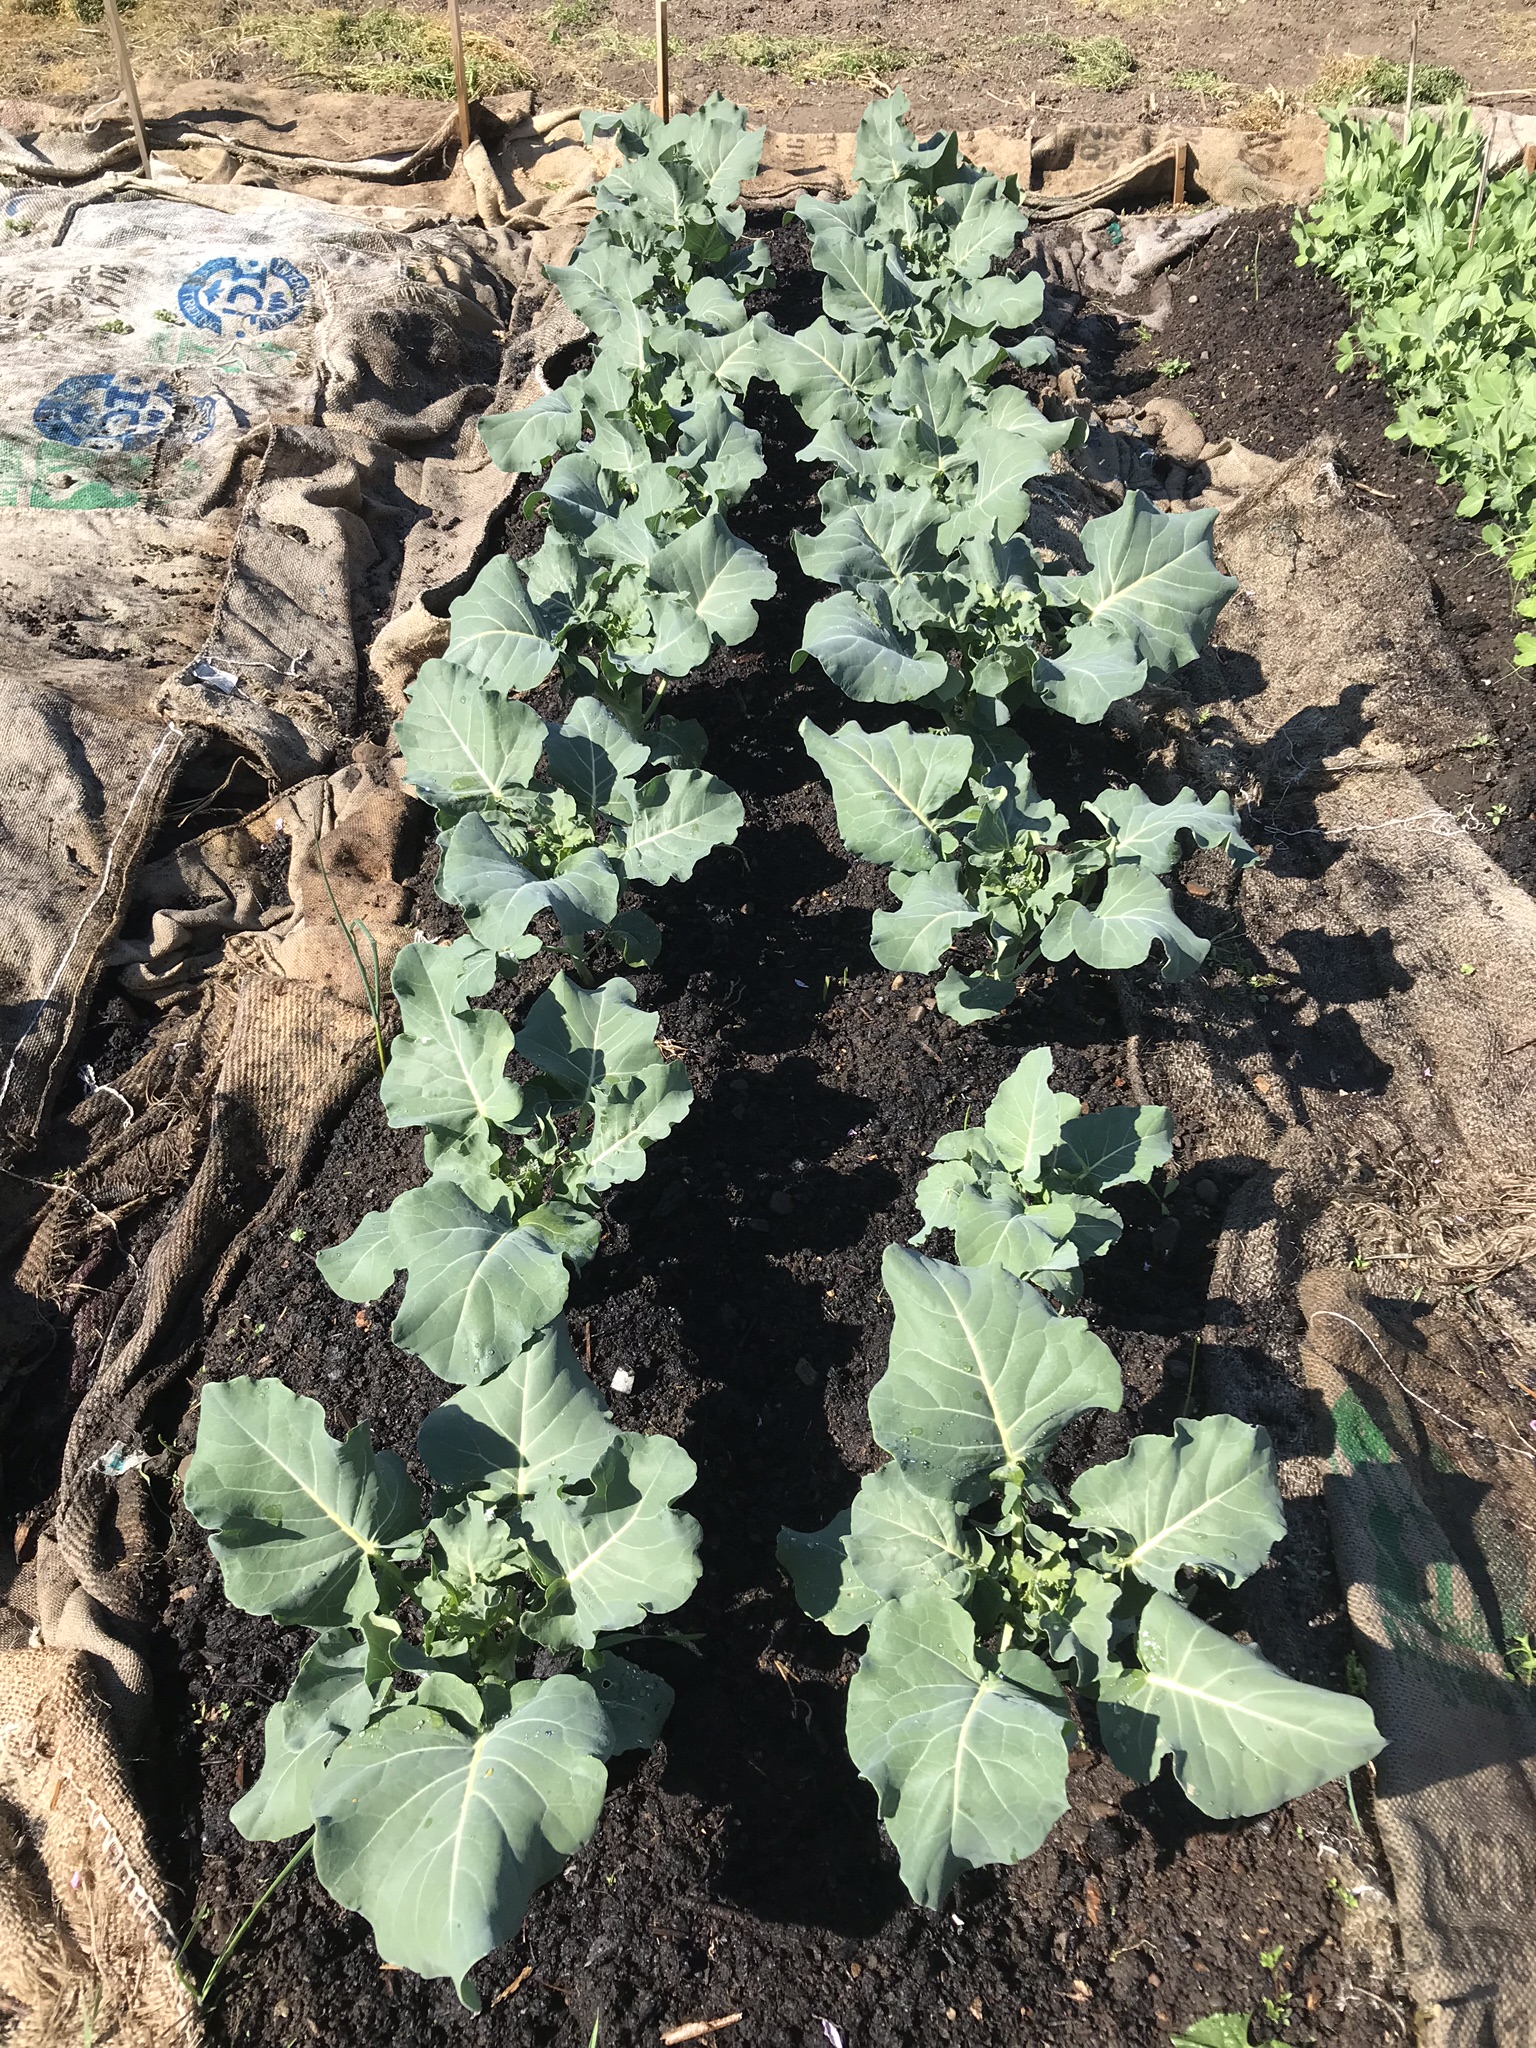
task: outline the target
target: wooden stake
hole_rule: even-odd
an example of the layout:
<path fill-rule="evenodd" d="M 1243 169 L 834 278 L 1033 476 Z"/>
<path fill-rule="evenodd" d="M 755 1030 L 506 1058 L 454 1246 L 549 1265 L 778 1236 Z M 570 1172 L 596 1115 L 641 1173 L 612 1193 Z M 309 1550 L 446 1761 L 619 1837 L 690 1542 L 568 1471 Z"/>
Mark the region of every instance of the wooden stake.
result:
<path fill-rule="evenodd" d="M 1524 147 L 1522 154 L 1522 168 L 1526 175 L 1536 175 L 1536 144 L 1529 144 Z"/>
<path fill-rule="evenodd" d="M 471 140 L 471 134 L 462 26 L 458 0 L 448 0 L 450 31 L 461 150 L 467 150 Z"/>
<path fill-rule="evenodd" d="M 1181 139 L 1174 143 L 1172 205 L 1176 209 L 1182 206 L 1185 200 L 1187 143 Z"/>
<path fill-rule="evenodd" d="M 128 47 L 116 0 L 105 0 L 105 16 L 117 59 L 120 85 L 127 102 L 144 178 L 152 179 L 153 173 L 140 102 Z"/>
<path fill-rule="evenodd" d="M 1413 108 L 1416 67 L 1417 43 L 1422 16 L 1416 12 L 1410 30 L 1409 53 L 1405 91 L 1404 124 L 1403 140 L 1406 147 L 1411 131 L 1411 117 Z"/>
<path fill-rule="evenodd" d="M 657 110 L 663 122 L 670 120 L 670 85 L 668 35 L 668 0 L 656 0 L 655 20 L 657 81 Z"/>
<path fill-rule="evenodd" d="M 1467 245 L 1469 251 L 1473 248 L 1479 221 L 1486 195 L 1497 117 L 1497 110 L 1489 109 L 1489 125 L 1482 160 L 1479 180 Z"/>

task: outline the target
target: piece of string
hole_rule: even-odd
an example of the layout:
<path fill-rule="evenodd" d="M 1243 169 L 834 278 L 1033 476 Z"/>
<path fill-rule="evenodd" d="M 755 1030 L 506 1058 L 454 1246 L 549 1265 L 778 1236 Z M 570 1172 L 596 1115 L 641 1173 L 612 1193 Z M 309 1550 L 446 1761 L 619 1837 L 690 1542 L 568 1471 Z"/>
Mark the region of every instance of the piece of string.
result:
<path fill-rule="evenodd" d="M 1325 1317 L 1340 1321 L 1357 1331 L 1375 1353 L 1394 1381 L 1407 1396 L 1448 1425 L 1492 1446 L 1536 1463 L 1536 1453 L 1519 1445 L 1503 1443 L 1437 1408 L 1404 1381 L 1368 1332 L 1353 1318 L 1336 1311 L 1323 1310 L 1315 1320 L 1321 1320 Z"/>

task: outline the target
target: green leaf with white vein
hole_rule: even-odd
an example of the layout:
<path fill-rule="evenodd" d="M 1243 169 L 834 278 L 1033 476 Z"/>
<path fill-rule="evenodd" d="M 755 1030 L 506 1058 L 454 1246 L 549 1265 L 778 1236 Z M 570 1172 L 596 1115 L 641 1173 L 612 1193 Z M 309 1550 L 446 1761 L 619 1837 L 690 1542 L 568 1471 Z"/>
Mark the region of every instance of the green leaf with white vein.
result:
<path fill-rule="evenodd" d="M 797 668 L 805 655 L 814 658 L 843 693 L 858 702 L 899 703 L 929 696 L 946 684 L 950 671 L 943 655 L 923 650 L 913 634 L 895 623 L 886 589 L 872 585 L 862 597 L 842 591 L 810 607 L 805 620 L 801 653 L 791 659 L 791 668 Z"/>
<path fill-rule="evenodd" d="M 843 1637 L 869 1622 L 883 1602 L 857 1578 L 846 1556 L 846 1541 L 850 1533 L 851 1513 L 845 1508 L 821 1531 L 803 1532 L 785 1527 L 780 1530 L 776 1548 L 777 1561 L 791 1580 L 797 1602 L 808 1616 L 819 1621 L 832 1633 Z"/>
<path fill-rule="evenodd" d="M 572 1675 L 514 1685 L 506 1714 L 473 1738 L 436 1713 L 414 1706 L 398 1706 L 345 1742 L 330 1761 L 316 1803 L 315 1870 L 331 1897 L 369 1920 L 381 1958 L 430 1978 L 447 1976 L 470 2011 L 480 2004 L 467 1972 L 516 1932 L 534 1891 L 553 1877 L 594 1831 L 605 1788 L 608 1733 L 600 1703 L 590 1687 Z"/>
<path fill-rule="evenodd" d="M 813 262 L 823 277 L 822 303 L 826 316 L 857 333 L 883 334 L 916 303 L 914 292 L 901 270 L 895 252 L 882 243 L 858 237 L 840 225 L 831 223 L 818 227 L 813 240 Z"/>
<path fill-rule="evenodd" d="M 575 798 L 582 810 L 591 817 L 606 804 L 619 780 L 635 776 L 648 762 L 649 751 L 596 695 L 579 696 L 561 723 L 549 727 L 545 744 L 549 776 Z"/>
<path fill-rule="evenodd" d="M 974 1625 L 962 1606 L 935 1589 L 884 1606 L 871 1624 L 869 1646 L 848 1689 L 847 1734 L 850 1757 L 879 1796 L 881 1818 L 898 1851 L 903 1881 L 915 1901 L 937 1910 L 960 1875 L 989 1863 L 1014 1863 L 1037 1850 L 1066 1806 L 1067 1762 L 1075 1736 L 1064 1699 L 1028 1688 L 978 1662 Z M 1026 1667 L 1043 1685 L 1051 1682 L 1038 1660 Z"/>
<path fill-rule="evenodd" d="M 1032 1469 L 1043 1459 L 1068 1421 L 1092 1408 L 1117 1410 L 1121 1403 L 1121 1376 L 1112 1355 L 1080 1319 L 1059 1317 L 1033 1288 L 996 1265 L 968 1269 L 934 1261 L 893 1245 L 883 1254 L 882 1279 L 896 1309 L 887 1369 L 870 1394 L 869 1413 L 874 1439 L 898 1461 L 915 1487 L 970 1503 L 984 1497 L 991 1475 L 1002 1468 Z"/>
<path fill-rule="evenodd" d="M 832 787 L 840 837 L 852 854 L 911 873 L 936 860 L 942 810 L 964 786 L 972 766 L 973 742 L 963 735 L 914 731 L 905 721 L 874 734 L 849 721 L 834 734 L 826 734 L 807 718 L 799 727 L 801 739 Z"/>
<path fill-rule="evenodd" d="M 392 972 L 392 985 L 401 1010 L 402 1033 L 394 1041 L 381 1087 L 381 1099 L 392 1128 L 427 1126 L 443 1134 L 465 1134 L 478 1118 L 499 1127 L 513 1124 L 522 1105 L 522 1091 L 504 1072 L 514 1044 L 511 1028 L 498 1012 L 471 1010 L 467 997 L 484 993 L 495 973 L 495 958 L 471 938 L 461 937 L 445 948 L 418 942 L 401 949 Z"/>
<path fill-rule="evenodd" d="M 561 972 L 532 1006 L 515 1042 L 519 1055 L 534 1064 L 568 1096 L 580 1100 L 595 1094 L 608 1084 L 627 1081 L 650 1073 L 662 1064 L 655 1041 L 659 1015 L 637 1006 L 634 986 L 618 976 L 593 989 L 582 989 Z"/>
<path fill-rule="evenodd" d="M 1150 1781 L 1165 1756 L 1171 1757 L 1176 1779 L 1200 1810 L 1218 1819 L 1264 1813 L 1368 1762 L 1384 1744 L 1364 1700 L 1301 1683 L 1282 1674 L 1254 1649 L 1239 1645 L 1189 1613 L 1176 1599 L 1153 1591 L 1141 1615 L 1136 1645 L 1141 1671 L 1106 1668 L 1099 1680 L 1099 1722 L 1111 1759 L 1126 1774 Z"/>
<path fill-rule="evenodd" d="M 917 1490 L 894 1460 L 864 1478 L 853 1503 L 845 1548 L 847 1559 L 858 1579 L 883 1600 L 897 1599 L 928 1586 L 935 1586 L 957 1599 L 965 1599 L 974 1581 L 977 1561 L 974 1544 L 968 1539 L 952 1501 Z"/>
<path fill-rule="evenodd" d="M 312 1824 L 312 1798 L 327 1762 L 344 1737 L 361 1729 L 375 1710 L 374 1694 L 365 1682 L 366 1648 L 361 1638 L 346 1628 L 323 1632 L 304 1654 L 286 1698 L 268 1711 L 265 1722 L 263 1765 L 254 1786 L 231 1808 L 230 1819 L 248 1841 L 274 1842 L 308 1830 Z"/>
<path fill-rule="evenodd" d="M 491 693 L 482 680 L 450 661 L 428 660 L 422 667 L 408 693 L 408 708 L 393 728 L 405 759 L 408 784 L 422 800 L 437 808 L 472 803 L 501 804 L 508 792 L 530 783 L 545 741 L 543 723 L 527 705 Z"/>
<path fill-rule="evenodd" d="M 835 422 L 856 431 L 866 423 L 872 400 L 889 386 L 891 370 L 885 346 L 877 336 L 847 333 L 820 317 L 809 326 L 790 334 L 766 329 L 760 341 L 763 374 L 793 401 L 806 424 L 816 430 Z"/>
<path fill-rule="evenodd" d="M 196 1449 L 185 1476 L 186 1508 L 210 1534 L 210 1546 L 222 1568 L 227 1597 L 244 1611 L 318 1629 L 334 1627 L 373 1612 L 380 1602 L 374 1567 L 420 1550 L 420 1504 L 401 1460 L 390 1452 L 374 1453 L 361 1426 L 340 1443 L 328 1435 L 320 1403 L 293 1393 L 274 1379 L 240 1379 L 206 1385 L 201 1396 Z"/>
<path fill-rule="evenodd" d="M 604 1413 L 594 1386 L 579 1367 L 562 1317 L 538 1332 L 501 1372 L 478 1385 L 465 1388 L 424 1418 L 416 1448 L 433 1479 L 441 1486 L 501 1500 L 526 1498 L 542 1486 L 586 1476 L 619 1433 Z"/>
<path fill-rule="evenodd" d="M 1076 1096 L 1050 1088 L 1054 1057 L 1049 1047 L 1038 1047 L 1025 1054 L 1012 1074 L 999 1087 L 985 1115 L 983 1128 L 1000 1163 L 1025 1184 L 1038 1185 L 1043 1161 L 1056 1150 L 1065 1129 L 1078 1117 L 1080 1105 Z"/>
<path fill-rule="evenodd" d="M 592 1131 L 582 1147 L 583 1173 L 589 1188 L 594 1194 L 640 1177 L 645 1168 L 645 1149 L 668 1133 L 687 1113 L 692 1101 L 692 1086 L 680 1061 L 656 1065 L 649 1073 L 608 1089 L 597 1101 Z"/>
<path fill-rule="evenodd" d="M 1236 866 L 1245 866 L 1256 857 L 1242 834 L 1229 794 L 1220 792 L 1208 802 L 1201 802 L 1187 786 L 1167 804 L 1156 804 L 1137 786 L 1121 790 L 1106 790 L 1087 807 L 1106 823 L 1114 838 L 1113 859 L 1117 862 L 1135 862 L 1160 875 L 1174 866 L 1181 856 L 1178 834 L 1187 831 L 1199 847 L 1225 846 Z"/>
<path fill-rule="evenodd" d="M 1146 679 L 1146 664 L 1129 638 L 1109 625 L 1081 622 L 1069 628 L 1061 652 L 1036 660 L 1030 684 L 1046 704 L 1082 725 L 1100 722 L 1114 703 L 1138 694 Z"/>
<path fill-rule="evenodd" d="M 537 1230 L 513 1224 L 504 1205 L 489 1213 L 477 1206 L 459 1186 L 439 1177 L 398 1197 L 389 1210 L 391 1264 L 409 1272 L 405 1293 L 391 1333 L 394 1342 L 420 1359 L 440 1377 L 457 1384 L 483 1381 L 505 1366 L 564 1305 L 570 1279 L 560 1253 Z M 337 1247 L 343 1258 L 317 1260 L 328 1283 L 346 1299 L 372 1299 L 352 1289 L 377 1277 L 377 1264 L 358 1275 L 345 1258 L 347 1247 Z"/>
<path fill-rule="evenodd" d="M 1122 1459 L 1087 1470 L 1072 1487 L 1073 1504 L 1088 1527 L 1121 1539 L 1120 1562 L 1157 1589 L 1172 1594 L 1180 1569 L 1190 1565 L 1212 1572 L 1230 1586 L 1238 1584 L 1260 1566 L 1286 1531 L 1273 1450 L 1268 1434 L 1229 1415 L 1216 1415 L 1192 1422 L 1178 1421 L 1171 1436 L 1139 1436 Z"/>
<path fill-rule="evenodd" d="M 556 656 L 551 636 L 554 624 L 532 600 L 518 568 L 506 556 L 498 556 L 482 570 L 470 590 L 450 605 L 451 629 L 447 660 L 505 695 L 521 695 L 539 686 L 553 666 Z"/>
<path fill-rule="evenodd" d="M 661 549 L 654 558 L 650 574 L 657 588 L 683 598 L 715 637 L 734 647 L 751 637 L 757 627 L 756 604 L 774 595 L 777 580 L 762 555 L 732 533 L 718 513 L 712 511 Z"/>
<path fill-rule="evenodd" d="M 514 474 L 532 471 L 549 458 L 575 448 L 581 436 L 581 415 L 564 392 L 558 391 L 537 397 L 531 404 L 514 412 L 485 414 L 479 422 L 479 433 L 495 465 L 502 470 Z"/>
<path fill-rule="evenodd" d="M 1131 863 L 1111 868 L 1096 907 L 1069 899 L 1058 906 L 1040 938 L 1040 950 L 1045 959 L 1057 962 L 1074 954 L 1095 968 L 1124 969 L 1145 962 L 1155 942 L 1162 944 L 1166 957 L 1160 978 L 1169 983 L 1185 980 L 1199 968 L 1210 946 L 1179 919 L 1167 888 L 1147 869 Z"/>
<path fill-rule="evenodd" d="M 1042 1225 L 1043 1208 L 1030 1209 L 1015 1192 L 986 1196 L 973 1189 L 964 1189 L 957 1198 L 954 1223 L 956 1257 L 964 1267 L 995 1264 L 1057 1296 L 1076 1296 L 1080 1254 L 1070 1234 L 1054 1234 Z M 1052 1210 L 1066 1210 L 1070 1219 L 1070 1204 L 1049 1204 Z"/>
<path fill-rule="evenodd" d="M 911 877 L 894 871 L 886 879 L 901 906 L 897 912 L 877 911 L 872 917 L 871 950 L 879 963 L 895 971 L 933 972 L 959 928 L 976 922 L 978 909 L 961 894 L 958 883 L 959 867 L 943 863 Z"/>
<path fill-rule="evenodd" d="M 1094 1192 L 1129 1181 L 1145 1183 L 1157 1169 L 1170 1163 L 1173 1151 L 1172 1119 L 1167 1109 L 1155 1106 L 1132 1107 L 1127 1104 L 1074 1119 L 1063 1128 L 1059 1148 L 1050 1160 L 1051 1185 L 1062 1184 Z"/>
<path fill-rule="evenodd" d="M 1115 512 L 1086 522 L 1079 537 L 1092 568 L 1085 574 L 1056 579 L 1053 601 L 1083 606 L 1090 621 L 1128 637 L 1154 677 L 1166 677 L 1198 655 L 1221 608 L 1238 584 L 1215 568 L 1210 537 L 1215 511 L 1175 514 L 1159 513 L 1139 491 L 1132 491 Z"/>
<path fill-rule="evenodd" d="M 592 1652 L 582 1660 L 581 1675 L 600 1699 L 609 1731 L 609 1755 L 618 1754 L 630 1749 L 652 1749 L 671 1710 L 675 1696 L 669 1684 L 654 1673 L 611 1652 Z"/>
<path fill-rule="evenodd" d="M 699 862 L 709 851 L 734 842 L 745 818 L 741 799 L 722 780 L 698 770 L 678 769 L 652 779 L 636 790 L 630 819 L 623 826 L 617 850 L 627 880 L 656 884 L 688 879 Z"/>
<path fill-rule="evenodd" d="M 552 876 L 540 876 L 511 854 L 477 812 L 462 817 L 444 839 L 438 894 L 461 909 L 472 936 L 494 954 L 525 959 L 542 943 L 527 928 L 542 909 L 551 911 L 568 939 L 602 928 L 618 910 L 619 880 L 606 856 L 597 847 L 586 847 L 562 862 Z"/>
<path fill-rule="evenodd" d="M 534 1494 L 524 1512 L 535 1556 L 559 1581 L 548 1608 L 527 1623 L 529 1631 L 550 1648 L 593 1647 L 598 1636 L 637 1625 L 649 1613 L 668 1613 L 688 1600 L 699 1575 L 699 1526 L 690 1515 L 678 1513 L 672 1503 L 695 1484 L 696 1470 L 690 1456 L 671 1437 L 623 1434 L 599 1457 L 585 1489 L 544 1487 Z"/>
<path fill-rule="evenodd" d="M 944 559 L 935 536 L 945 513 L 930 491 L 885 488 L 871 498 L 854 498 L 831 511 L 819 533 L 795 535 L 795 550 L 807 576 L 851 590 L 867 581 L 894 579 L 910 574 L 942 568 Z"/>
<path fill-rule="evenodd" d="M 642 369 L 646 363 L 647 341 L 654 316 L 645 301 L 658 276 L 658 266 L 610 243 L 602 247 L 578 251 L 578 259 L 568 266 L 545 266 L 545 276 L 553 283 L 573 313 L 600 339 L 603 353 L 622 368 Z"/>

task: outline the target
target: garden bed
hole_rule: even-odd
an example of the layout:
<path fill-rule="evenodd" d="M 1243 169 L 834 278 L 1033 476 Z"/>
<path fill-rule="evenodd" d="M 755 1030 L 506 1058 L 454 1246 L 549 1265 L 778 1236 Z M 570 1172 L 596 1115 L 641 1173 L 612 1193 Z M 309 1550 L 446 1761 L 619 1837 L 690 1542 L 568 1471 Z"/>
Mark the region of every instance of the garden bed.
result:
<path fill-rule="evenodd" d="M 1212 236 L 1172 273 L 1172 311 L 1162 332 L 1089 352 L 1094 397 L 1170 395 L 1187 407 L 1212 441 L 1232 435 L 1268 456 L 1292 456 L 1320 433 L 1335 439 L 1356 503 L 1385 517 L 1422 566 L 1443 624 L 1464 659 L 1470 683 L 1455 711 L 1466 727 L 1467 747 L 1425 766 L 1433 792 L 1513 878 L 1529 888 L 1536 870 L 1536 684 L 1510 662 L 1514 627 L 1509 574 L 1481 540 L 1479 520 L 1456 516 L 1460 488 L 1437 481 L 1432 463 L 1405 441 L 1385 438 L 1396 417 L 1396 402 L 1360 360 L 1343 372 L 1336 367 L 1336 344 L 1352 319 L 1345 295 L 1321 270 L 1298 267 L 1289 208 L 1242 214 Z M 1171 377 L 1160 366 L 1182 365 Z"/>
<path fill-rule="evenodd" d="M 710 765 L 743 795 L 746 829 L 663 901 L 667 945 L 657 968 L 630 977 L 691 1074 L 696 1106 L 640 1183 L 611 1200 L 602 1256 L 571 1294 L 572 1335 L 603 1388 L 622 1367 L 635 1385 L 608 1398 L 621 1427 L 675 1433 L 697 1459 L 705 1577 L 677 1625 L 699 1639 L 646 1653 L 677 1690 L 677 1707 L 653 1756 L 620 1760 L 595 1838 L 534 1905 L 519 1936 L 476 1972 L 489 2012 L 471 2019 L 445 1986 L 381 1967 L 370 1934 L 301 1871 L 273 1899 L 235 1954 L 212 2029 L 229 2043 L 530 2041 L 641 2043 L 682 2022 L 742 2013 L 738 2038 L 772 2042 L 1157 2043 L 1208 2014 L 1290 1999 L 1290 2039 L 1374 2045 L 1398 2029 L 1374 1859 L 1337 1784 L 1257 1822 L 1209 1822 L 1169 1782 L 1134 1791 L 1090 1744 L 1073 1759 L 1070 1812 L 1029 1862 L 967 1876 L 939 1916 L 910 1907 L 842 1739 L 842 1693 L 855 1659 L 800 1614 L 773 1558 L 779 1524 L 819 1526 L 876 1460 L 864 1402 L 883 1365 L 890 1313 L 878 1283 L 880 1249 L 917 1228 L 911 1193 L 929 1145 L 985 1102 L 1029 1045 L 1052 1045 L 1058 1081 L 1096 1108 L 1135 1096 L 1114 985 L 1079 968 L 1046 969 L 998 1023 L 963 1031 L 932 1009 L 925 977 L 900 984 L 868 963 L 868 913 L 886 902 L 882 873 L 845 854 L 828 793 L 796 737 L 801 718 L 838 721 L 846 704 L 813 664 L 788 673 L 810 587 L 787 544 L 794 526 L 814 523 L 818 473 L 792 459 L 806 435 L 791 407 L 756 386 L 747 407 L 770 467 L 732 522 L 769 559 L 780 585 L 749 645 L 720 651 L 677 694 L 711 731 Z M 441 1386 L 386 1341 L 387 1304 L 356 1311 L 324 1287 L 311 1257 L 424 1172 L 417 1134 L 390 1131 L 371 1088 L 345 1118 L 302 1196 L 264 1231 L 198 1362 L 211 1379 L 259 1370 L 322 1402 L 333 1430 L 367 1417 L 376 1441 L 407 1454 Z M 198 1941 L 214 1954 L 289 1852 L 241 1840 L 227 1814 L 259 1765 L 262 1717 L 288 1683 L 301 1639 L 230 1608 L 201 1531 L 177 1508 L 168 1558 L 160 1698 L 177 1765 L 156 1775 L 159 1825 L 185 1896 L 209 1911 Z M 1127 1412 L 1073 1427 L 1061 1455 L 1071 1469 L 1121 1453 L 1136 1428 L 1166 1429 L 1187 1406 L 1229 1174 L 1183 1154 L 1165 1199 L 1137 1192 L 1120 1246 L 1090 1269 L 1087 1314 L 1125 1369 Z M 1319 1502 L 1298 1502 L 1276 1566 L 1215 1610 L 1298 1676 L 1341 1687 L 1348 1642 Z M 771 235 L 780 285 L 763 303 L 786 326 L 806 318 L 803 239 L 790 227 Z M 1135 764 L 1125 736 L 1087 729 L 1067 767 L 1088 794 Z M 1273 1425 L 1282 1455 L 1306 1444 L 1305 1398 L 1283 1382 Z M 435 937 L 458 927 L 430 893 L 431 855 L 418 878 L 416 920 Z M 519 1014 L 548 967 L 536 961 L 492 999 Z M 1230 283 L 1235 326 L 1248 279 Z M 176 1436 L 179 1389 L 161 1425 Z"/>

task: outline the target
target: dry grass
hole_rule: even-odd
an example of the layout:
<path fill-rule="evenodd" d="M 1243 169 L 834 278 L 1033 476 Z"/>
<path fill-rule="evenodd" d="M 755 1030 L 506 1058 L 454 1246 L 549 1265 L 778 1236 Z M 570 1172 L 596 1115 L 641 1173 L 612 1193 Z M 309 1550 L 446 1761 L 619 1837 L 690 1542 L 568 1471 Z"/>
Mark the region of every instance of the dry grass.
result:
<path fill-rule="evenodd" d="M 1176 0 L 1073 0 L 1073 5 L 1083 11 L 1121 22 L 1141 21 L 1170 11 Z"/>
<path fill-rule="evenodd" d="M 1499 1178 L 1458 1194 L 1433 1179 L 1417 1179 L 1391 1163 L 1380 1170 L 1370 1192 L 1347 1202 L 1347 1221 L 1361 1257 L 1367 1264 L 1384 1262 L 1440 1291 L 1480 1287 L 1536 1257 L 1536 1175 Z"/>
<path fill-rule="evenodd" d="M 1252 95 L 1226 116 L 1227 124 L 1252 133 L 1276 133 L 1284 131 L 1303 104 L 1295 95 L 1271 86 L 1266 91 Z"/>
<path fill-rule="evenodd" d="M 240 47 L 262 46 L 280 57 L 303 77 L 342 90 L 448 100 L 454 95 L 453 63 L 446 21 L 399 8 L 375 7 L 361 13 L 331 8 L 245 17 L 238 32 Z M 524 59 L 504 43 L 471 31 L 465 34 L 465 58 L 471 95 L 487 95 L 534 83 L 534 75 Z"/>
<path fill-rule="evenodd" d="M 0 0 L 0 92 L 89 102 L 108 96 L 116 86 L 115 64 L 103 20 L 102 0 Z M 237 9 L 230 0 L 140 0 L 124 12 L 137 67 L 175 72 L 181 76 L 217 75 L 217 47 Z"/>
<path fill-rule="evenodd" d="M 1389 58 L 1343 53 L 1325 60 L 1320 66 L 1308 97 L 1314 105 L 1330 107 L 1343 103 L 1379 106 L 1403 105 L 1406 99 L 1407 66 Z M 1421 105 L 1438 105 L 1465 94 L 1468 82 L 1449 67 L 1423 64 L 1416 69 L 1415 102 Z"/>
<path fill-rule="evenodd" d="M 711 41 L 681 53 L 705 64 L 728 62 L 809 84 L 845 80 L 879 79 L 924 63 L 925 53 L 865 38 L 842 41 L 813 37 L 775 36 L 743 31 Z"/>

